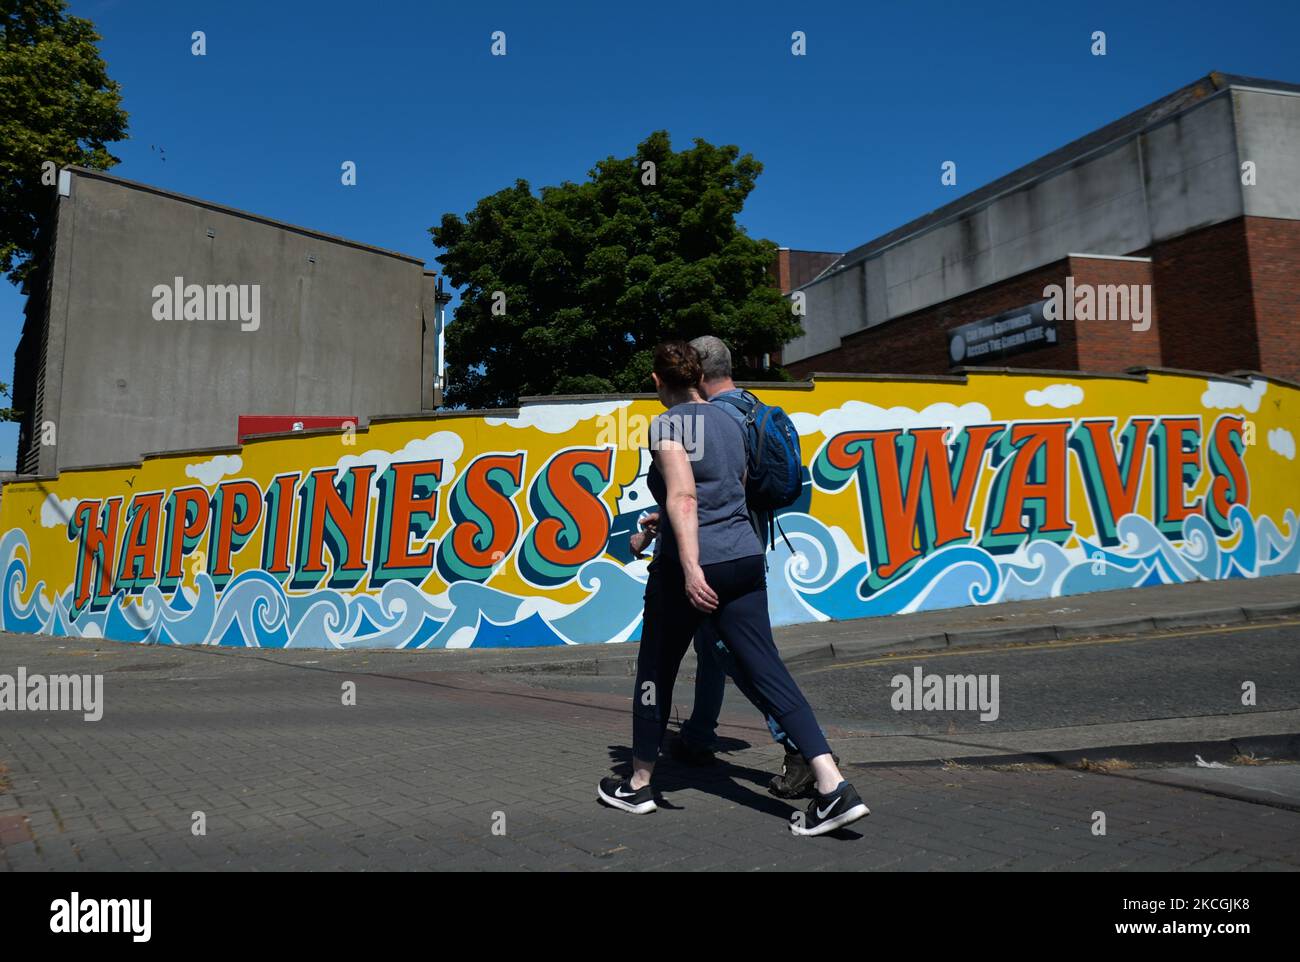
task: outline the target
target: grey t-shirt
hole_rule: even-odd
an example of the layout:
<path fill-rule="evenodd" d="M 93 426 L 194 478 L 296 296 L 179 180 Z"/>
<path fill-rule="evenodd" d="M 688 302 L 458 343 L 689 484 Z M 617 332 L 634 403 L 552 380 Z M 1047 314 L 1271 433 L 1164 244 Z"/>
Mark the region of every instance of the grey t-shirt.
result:
<path fill-rule="evenodd" d="M 663 439 L 675 441 L 684 447 L 695 479 L 696 490 L 700 565 L 706 565 L 763 554 L 747 513 L 743 478 L 746 467 L 745 439 L 738 422 L 716 406 L 707 402 L 691 402 L 677 405 L 655 418 L 650 427 L 649 438 L 652 452 Z M 648 489 L 662 510 L 655 555 L 677 561 L 679 557 L 675 534 L 666 510 L 666 485 L 657 464 L 652 464 L 647 477 Z"/>

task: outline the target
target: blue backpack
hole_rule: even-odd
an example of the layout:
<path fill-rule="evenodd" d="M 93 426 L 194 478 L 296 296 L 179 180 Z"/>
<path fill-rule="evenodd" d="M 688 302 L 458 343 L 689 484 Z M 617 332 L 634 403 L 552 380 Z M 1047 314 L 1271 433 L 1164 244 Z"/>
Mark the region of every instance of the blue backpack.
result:
<path fill-rule="evenodd" d="M 766 405 L 747 390 L 740 395 L 721 395 L 714 400 L 728 404 L 743 414 L 748 464 L 746 492 L 748 509 L 766 520 L 769 545 L 774 546 L 775 529 L 779 526 L 775 520 L 775 512 L 796 502 L 802 493 L 802 457 L 798 433 L 788 415 L 782 408 Z"/>

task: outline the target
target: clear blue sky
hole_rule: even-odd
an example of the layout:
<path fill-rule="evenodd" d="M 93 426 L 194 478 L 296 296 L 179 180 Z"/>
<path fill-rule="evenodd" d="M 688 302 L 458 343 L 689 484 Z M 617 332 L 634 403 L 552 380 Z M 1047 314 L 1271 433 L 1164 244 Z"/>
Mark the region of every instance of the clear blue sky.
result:
<path fill-rule="evenodd" d="M 1300 3 L 1200 4 L 1182 2 L 1006 3 L 798 3 L 763 0 L 656 0 L 652 3 L 473 3 L 228 0 L 200 4 L 155 0 L 72 0 L 71 11 L 96 23 L 111 76 L 122 85 L 131 138 L 115 147 L 118 175 L 422 257 L 436 270 L 428 227 L 521 177 L 536 186 L 583 178 L 596 159 L 630 155 L 646 133 L 663 127 L 680 147 L 697 137 L 741 146 L 766 166 L 741 220 L 750 232 L 784 246 L 839 251 L 858 245 L 1214 70 L 1300 82 Z M 14 287 L 0 281 L 0 379 L 10 381 L 23 300 Z M 0 469 L 14 465 L 16 426 L 0 426 Z M 958 163 L 957 190 L 940 186 L 940 163 Z M 506 31 L 508 56 L 490 57 L 490 34 Z M 340 163 L 357 162 L 358 186 L 340 185 Z M 207 57 L 190 55 L 192 31 L 206 31 Z M 808 56 L 791 56 L 792 31 L 807 33 Z M 1092 31 L 1107 33 L 1107 56 L 1090 55 Z"/>

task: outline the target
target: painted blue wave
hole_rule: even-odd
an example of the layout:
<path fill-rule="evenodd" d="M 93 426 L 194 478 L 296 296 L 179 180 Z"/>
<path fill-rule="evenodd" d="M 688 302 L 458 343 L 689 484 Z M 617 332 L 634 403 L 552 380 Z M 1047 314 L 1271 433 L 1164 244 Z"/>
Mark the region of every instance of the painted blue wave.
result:
<path fill-rule="evenodd" d="M 641 619 L 645 585 L 622 566 L 605 560 L 596 560 L 582 567 L 578 576 L 578 582 L 584 589 L 595 592 L 592 598 L 600 598 L 599 602 L 582 604 L 572 611 L 556 619 L 551 625 L 568 644 L 595 644 L 604 643 L 629 631 Z"/>
<path fill-rule="evenodd" d="M 1118 520 L 1119 545 L 1110 548 L 1080 536 L 1080 547 L 1069 551 L 1046 539 L 1030 543 L 1013 559 L 998 557 L 975 545 L 950 546 L 930 554 L 885 587 L 872 592 L 865 587 L 870 566 L 863 561 L 822 587 L 827 572 L 835 572 L 838 561 L 829 532 L 816 540 L 829 559 L 825 567 L 816 565 L 808 580 L 819 587 L 813 590 L 795 580 L 789 585 L 803 603 L 820 617 L 842 619 L 1007 601 L 1076 595 L 1089 592 L 1186 582 L 1300 573 L 1300 535 L 1293 510 L 1284 512 L 1285 535 L 1269 517 L 1253 518 L 1246 507 L 1235 504 L 1229 512 L 1230 535 L 1219 538 L 1204 516 L 1190 515 L 1183 524 L 1181 543 L 1172 542 L 1149 520 L 1133 513 Z"/>
<path fill-rule="evenodd" d="M 1003 578 L 999 601 L 1031 600 L 1055 595 L 1062 576 L 1072 565 L 1068 554 L 1055 542 L 1040 540 L 1027 545 L 1024 553 L 1026 564 L 1003 562 L 1000 566 Z"/>
<path fill-rule="evenodd" d="M 12 529 L 0 537 L 0 557 L 4 566 L 2 589 L 3 597 L 0 601 L 0 617 L 5 630 L 26 633 L 51 633 L 43 631 L 50 622 L 53 607 L 44 600 L 44 582 L 38 583 L 30 593 L 28 602 L 24 605 L 18 600 L 27 590 L 27 569 L 22 558 L 30 556 L 29 543 L 25 533 L 20 529 Z"/>
<path fill-rule="evenodd" d="M 923 558 L 897 580 L 874 592 L 866 592 L 865 584 L 869 570 L 866 562 L 855 565 L 825 589 L 815 592 L 799 591 L 800 596 L 810 607 L 831 619 L 845 619 L 991 602 L 1001 580 L 996 560 L 985 550 L 971 546 L 950 546 Z"/>
<path fill-rule="evenodd" d="M 1297 517 L 1291 509 L 1287 509 L 1284 514 L 1284 524 L 1291 533 L 1289 537 L 1284 537 L 1270 518 L 1264 517 L 1258 520 L 1257 528 L 1260 543 L 1257 576 L 1293 573 L 1300 570 L 1300 534 L 1297 530 Z"/>
<path fill-rule="evenodd" d="M 804 600 L 804 593 L 819 591 L 831 583 L 840 566 L 839 548 L 830 530 L 818 520 L 806 514 L 787 512 L 780 516 L 781 533 L 777 536 L 775 547 L 768 551 L 768 595 L 770 616 L 773 626 L 797 624 L 830 617 L 811 606 Z"/>
<path fill-rule="evenodd" d="M 292 595 L 274 577 L 258 569 L 237 574 L 220 593 L 207 573 L 197 573 L 194 590 L 178 588 L 169 596 L 153 585 L 134 598 L 119 591 L 102 610 L 71 614 L 71 589 L 50 602 L 43 583 L 28 590 L 29 543 L 24 532 L 16 528 L 0 537 L 0 563 L 3 569 L 0 627 L 9 631 L 107 639 L 131 643 L 278 648 L 397 649 L 597 644 L 615 640 L 634 640 L 639 634 L 644 584 L 618 563 L 597 559 L 580 570 L 577 581 L 589 596 L 547 620 L 526 598 L 473 582 L 455 582 L 439 600 L 406 581 L 389 582 L 376 594 L 347 595 L 326 588 Z"/>
<path fill-rule="evenodd" d="M 454 582 L 443 596 L 432 596 L 406 581 L 389 582 L 378 593 L 350 595 L 327 589 L 291 594 L 271 575 L 258 570 L 240 573 L 219 592 L 206 572 L 197 574 L 194 589 L 177 589 L 168 596 L 153 585 L 134 598 L 120 592 L 101 610 L 71 614 L 71 587 L 59 594 L 29 583 L 30 544 L 22 529 L 0 534 L 0 627 L 7 631 L 108 639 L 133 643 L 279 648 L 394 649 L 584 645 L 639 639 L 645 584 L 625 566 L 605 558 L 584 565 L 576 580 L 587 596 L 574 605 L 541 607 L 532 599 L 473 582 Z M 1268 517 L 1254 518 L 1239 504 L 1228 513 L 1229 535 L 1219 537 L 1204 516 L 1188 516 L 1175 543 L 1146 518 L 1129 514 L 1117 522 L 1118 545 L 1108 546 L 1080 537 L 1078 547 L 1067 550 L 1050 541 L 1035 541 L 1013 556 L 997 556 L 976 545 L 951 545 L 920 559 L 888 585 L 871 590 L 869 564 L 858 555 L 840 556 L 844 539 L 810 514 L 791 511 L 780 516 L 785 535 L 769 553 L 769 606 L 774 625 L 853 618 L 1162 584 L 1300 573 L 1300 530 L 1294 510 L 1285 510 L 1281 527 Z"/>

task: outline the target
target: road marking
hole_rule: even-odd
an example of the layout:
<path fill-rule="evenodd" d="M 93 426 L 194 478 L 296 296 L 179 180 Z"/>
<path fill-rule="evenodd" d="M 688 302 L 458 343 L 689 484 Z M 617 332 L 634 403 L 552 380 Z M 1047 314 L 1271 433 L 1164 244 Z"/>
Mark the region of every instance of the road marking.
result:
<path fill-rule="evenodd" d="M 1209 634 L 1223 634 L 1254 630 L 1300 625 L 1299 620 L 1260 622 L 1228 627 L 1209 628 L 1156 634 L 1117 636 L 1088 639 L 977 647 L 957 647 L 933 652 L 925 651 L 881 656 L 877 658 L 827 666 L 800 672 L 800 674 L 810 674 L 833 670 L 889 664 L 900 661 L 914 661 L 947 656 L 1014 652 L 1034 650 L 1059 650 L 1067 648 L 1108 644 L 1144 642 L 1197 636 Z"/>

